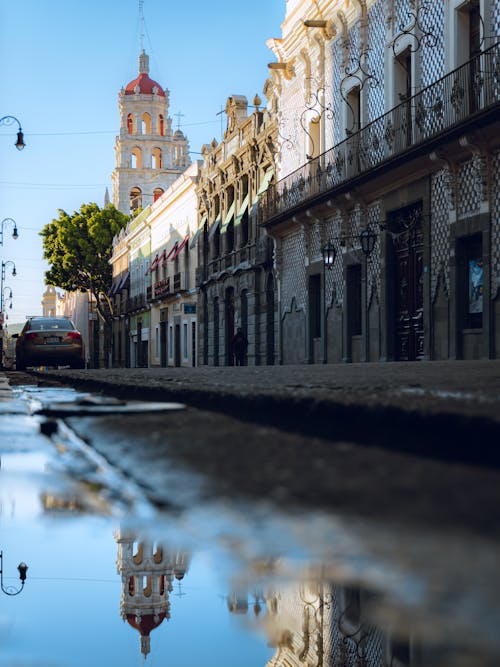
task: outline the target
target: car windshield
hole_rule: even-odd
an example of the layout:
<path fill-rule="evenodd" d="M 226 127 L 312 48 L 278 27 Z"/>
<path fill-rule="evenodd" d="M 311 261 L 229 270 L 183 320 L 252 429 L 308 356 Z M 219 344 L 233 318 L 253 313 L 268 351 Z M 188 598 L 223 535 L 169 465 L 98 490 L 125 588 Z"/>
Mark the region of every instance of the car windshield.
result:
<path fill-rule="evenodd" d="M 62 330 L 74 330 L 74 326 L 72 322 L 68 319 L 60 318 L 39 318 L 41 319 L 31 320 L 29 330 L 45 331 Z"/>

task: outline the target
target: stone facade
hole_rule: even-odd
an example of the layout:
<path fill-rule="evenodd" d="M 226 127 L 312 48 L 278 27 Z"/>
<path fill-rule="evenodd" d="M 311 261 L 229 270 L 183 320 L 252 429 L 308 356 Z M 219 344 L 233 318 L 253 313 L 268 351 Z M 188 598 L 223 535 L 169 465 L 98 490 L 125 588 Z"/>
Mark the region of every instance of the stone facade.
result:
<path fill-rule="evenodd" d="M 277 357 L 276 289 L 272 263 L 272 243 L 264 230 L 258 226 L 258 201 L 274 178 L 277 131 L 273 112 L 276 102 L 273 90 L 266 85 L 267 108 L 260 110 L 261 100 L 256 96 L 253 101 L 254 111 L 248 115 L 248 100 L 242 96 L 229 97 L 226 104 L 227 128 L 220 144 L 213 142 L 202 147 L 203 162 L 198 189 L 199 227 L 197 236 L 198 256 L 198 278 L 199 363 L 212 365 L 230 365 L 234 363 L 232 341 L 237 329 L 241 328 L 248 342 L 244 363 L 251 365 L 274 364 Z"/>
<path fill-rule="evenodd" d="M 270 65 L 272 85 L 278 97 L 278 130 L 277 181 L 268 189 L 260 208 L 260 222 L 275 242 L 275 271 L 279 286 L 279 325 L 280 359 L 282 363 L 477 358 L 497 357 L 500 351 L 499 242 L 499 92 L 497 80 L 500 26 L 499 0 L 432 2 L 425 0 L 320 0 L 316 3 L 297 0 L 287 3 L 282 39 L 268 42 L 278 61 Z M 333 249 L 333 261 L 323 261 L 328 242 Z"/>

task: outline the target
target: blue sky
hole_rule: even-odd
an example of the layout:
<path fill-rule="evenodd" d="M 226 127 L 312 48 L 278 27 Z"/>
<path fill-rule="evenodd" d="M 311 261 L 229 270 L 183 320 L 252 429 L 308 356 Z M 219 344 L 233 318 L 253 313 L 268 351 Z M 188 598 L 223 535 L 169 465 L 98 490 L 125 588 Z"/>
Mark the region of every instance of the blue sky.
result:
<path fill-rule="evenodd" d="M 12 238 L 12 225 L 4 225 L 4 243 L 0 250 L 2 260 L 15 262 L 17 277 L 11 277 L 12 265 L 8 265 L 5 286 L 11 287 L 14 297 L 8 323 L 23 322 L 26 315 L 40 313 L 46 265 L 43 261 L 39 231 L 58 214 L 58 208 L 71 213 L 89 201 L 102 205 L 106 187 L 112 192 L 110 176 L 115 165 L 114 142 L 119 130 L 118 95 L 120 88 L 136 77 L 141 31 L 145 50 L 150 56 L 150 76 L 170 91 L 170 114 L 176 127 L 178 120 L 175 114 L 182 113 L 181 128 L 188 135 L 193 160 L 203 144 L 221 137 L 220 111 L 231 94 L 245 94 L 250 104 L 256 92 L 264 99 L 262 89 L 268 74 L 267 63 L 275 59 L 265 43 L 269 37 L 280 37 L 280 27 L 285 15 L 286 0 L 192 0 L 188 3 L 168 0 L 143 0 L 145 30 L 139 30 L 139 1 L 83 0 L 2 0 L 0 7 L 1 102 L 0 117 L 11 114 L 20 120 L 25 136 L 26 148 L 20 152 L 13 147 L 18 127 L 0 126 L 0 220 L 13 217 L 21 234 L 15 242 Z"/>

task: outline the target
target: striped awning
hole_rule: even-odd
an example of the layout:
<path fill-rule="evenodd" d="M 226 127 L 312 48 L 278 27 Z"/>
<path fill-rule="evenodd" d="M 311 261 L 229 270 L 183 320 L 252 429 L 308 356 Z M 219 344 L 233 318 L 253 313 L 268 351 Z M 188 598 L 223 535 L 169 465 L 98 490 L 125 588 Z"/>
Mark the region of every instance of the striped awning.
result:
<path fill-rule="evenodd" d="M 235 219 L 235 226 L 240 224 L 242 218 L 246 211 L 248 207 L 249 195 L 247 194 L 244 199 L 238 211 L 238 213 Z"/>
<path fill-rule="evenodd" d="M 229 209 L 223 224 L 221 228 L 221 233 L 225 233 L 227 230 L 227 228 L 234 217 L 235 204 L 234 200 Z"/>

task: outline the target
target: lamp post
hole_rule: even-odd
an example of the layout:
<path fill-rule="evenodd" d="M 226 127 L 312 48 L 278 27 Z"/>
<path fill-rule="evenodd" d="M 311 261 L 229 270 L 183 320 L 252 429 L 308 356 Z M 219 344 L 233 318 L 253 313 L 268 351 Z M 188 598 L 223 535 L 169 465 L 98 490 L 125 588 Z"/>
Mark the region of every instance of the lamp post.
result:
<path fill-rule="evenodd" d="M 4 284 L 6 269 L 9 264 L 13 265 L 12 276 L 16 276 L 16 270 L 15 263 L 10 260 L 6 261 L 2 261 L 1 267 L 0 282 L 0 368 L 3 368 L 3 332 L 4 312 L 3 314 L 4 306 Z"/>
<path fill-rule="evenodd" d="M 369 315 L 368 292 L 368 258 L 374 248 L 377 236 L 369 227 L 361 232 L 359 236 L 362 250 L 365 257 L 365 361 L 369 361 Z"/>
<path fill-rule="evenodd" d="M 13 596 L 19 594 L 22 590 L 24 586 L 27 576 L 28 566 L 23 562 L 19 563 L 17 568 L 19 572 L 19 577 L 21 582 L 21 586 L 18 590 L 11 586 L 4 586 L 3 579 L 3 551 L 0 551 L 0 586 L 2 591 L 7 595 Z"/>
<path fill-rule="evenodd" d="M 18 150 L 22 150 L 25 146 L 23 134 L 20 122 L 16 117 L 9 115 L 0 118 L 0 125 L 11 125 L 17 123 L 18 127 L 17 138 L 15 146 Z"/>
<path fill-rule="evenodd" d="M 0 226 L 0 245 L 3 245 L 3 230 L 6 222 L 12 223 L 14 227 L 13 231 L 12 236 L 14 240 L 17 240 L 18 236 L 19 236 L 17 226 L 15 221 L 11 218 L 5 218 L 1 221 Z"/>
<path fill-rule="evenodd" d="M 327 363 L 327 335 L 326 290 L 326 268 L 333 271 L 333 268 L 336 256 L 336 249 L 332 240 L 328 240 L 326 244 L 322 247 L 323 263 L 323 363 Z"/>

